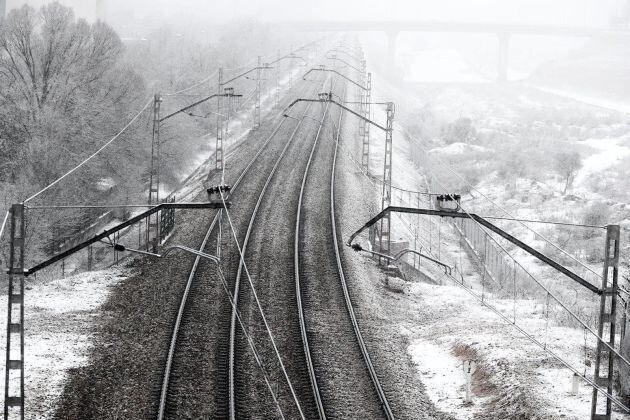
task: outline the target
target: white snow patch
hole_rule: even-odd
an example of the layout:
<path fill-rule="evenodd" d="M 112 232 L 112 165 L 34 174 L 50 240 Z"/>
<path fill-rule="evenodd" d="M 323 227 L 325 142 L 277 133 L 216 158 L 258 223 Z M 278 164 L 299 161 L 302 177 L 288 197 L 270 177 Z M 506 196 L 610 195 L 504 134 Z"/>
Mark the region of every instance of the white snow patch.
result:
<path fill-rule="evenodd" d="M 599 152 L 588 157 L 582 161 L 582 167 L 578 173 L 575 180 L 576 185 L 582 184 L 586 180 L 595 173 L 600 173 L 606 169 L 615 165 L 622 159 L 630 154 L 630 147 L 618 145 L 620 142 L 626 140 L 626 138 L 606 138 L 602 139 L 590 139 L 580 143 L 585 144 L 599 151 Z"/>
<path fill-rule="evenodd" d="M 573 92 L 560 89 L 528 84 L 528 85 L 541 91 L 572 99 L 587 104 L 593 105 L 598 107 L 616 111 L 628 114 L 630 114 L 630 103 L 613 100 L 606 98 L 594 96 L 578 92 Z"/>
<path fill-rule="evenodd" d="M 420 339 L 415 339 L 409 347 L 408 351 L 426 388 L 428 394 L 432 402 L 441 410 L 455 415 L 460 419 L 470 419 L 474 413 L 472 406 L 464 406 L 465 380 L 462 363 L 445 349 Z"/>
<path fill-rule="evenodd" d="M 479 152 L 481 153 L 486 152 L 490 150 L 482 146 L 475 145 L 471 145 L 466 143 L 459 142 L 455 142 L 446 146 L 429 150 L 429 153 L 437 153 L 453 155 L 458 155 L 466 153 L 475 152 Z"/>
<path fill-rule="evenodd" d="M 91 344 L 95 318 L 99 313 L 99 307 L 106 301 L 110 289 L 128 275 L 119 268 L 95 272 L 83 273 L 75 276 L 39 283 L 31 277 L 26 279 L 25 292 L 25 388 L 26 400 L 25 414 L 27 419 L 39 419 L 52 417 L 57 400 L 61 394 L 68 369 L 83 366 L 87 361 L 86 357 Z M 6 348 L 6 330 L 2 329 L 0 340 L 0 351 L 4 353 Z M 0 296 L 0 306 L 7 308 L 7 294 Z M 6 325 L 6 310 L 1 310 L 0 323 Z M 4 389 L 4 380 L 0 386 L 0 394 Z M 18 358 L 12 349 L 12 357 Z"/>

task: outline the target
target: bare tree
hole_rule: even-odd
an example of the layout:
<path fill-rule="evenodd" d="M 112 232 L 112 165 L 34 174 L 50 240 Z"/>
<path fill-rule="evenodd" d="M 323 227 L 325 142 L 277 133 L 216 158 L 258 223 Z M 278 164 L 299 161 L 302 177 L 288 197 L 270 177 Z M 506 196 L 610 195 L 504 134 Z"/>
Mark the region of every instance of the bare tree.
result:
<path fill-rule="evenodd" d="M 21 177 L 27 176 L 34 186 L 46 184 L 80 160 L 84 151 L 90 150 L 112 131 L 128 113 L 129 104 L 134 98 L 128 93 L 143 84 L 139 77 L 127 69 L 117 67 L 123 48 L 121 41 L 112 28 L 100 21 L 90 25 L 83 19 L 76 20 L 72 10 L 55 2 L 36 10 L 28 5 L 12 11 L 0 25 L 0 107 L 4 110 L 0 116 L 0 155 L 14 158 L 0 161 L 0 179 L 15 180 L 17 171 Z"/>
<path fill-rule="evenodd" d="M 577 173 L 582 166 L 581 157 L 577 151 L 571 151 L 567 152 L 559 152 L 554 155 L 554 168 L 564 181 L 564 187 L 563 194 L 566 194 L 567 190 L 572 184 Z"/>

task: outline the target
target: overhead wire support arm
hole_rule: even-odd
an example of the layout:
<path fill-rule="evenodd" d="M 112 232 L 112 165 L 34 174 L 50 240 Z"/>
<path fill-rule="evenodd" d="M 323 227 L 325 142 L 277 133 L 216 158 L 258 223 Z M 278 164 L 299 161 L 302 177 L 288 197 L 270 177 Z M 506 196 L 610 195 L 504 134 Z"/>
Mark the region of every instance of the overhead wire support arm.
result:
<path fill-rule="evenodd" d="M 452 275 L 452 268 L 448 265 L 436 259 L 426 255 L 419 251 L 412 249 L 407 248 L 401 251 L 394 256 L 389 255 L 381 253 L 376 251 L 363 249 L 364 248 L 357 244 L 353 244 L 351 248 L 358 252 L 366 252 L 379 257 L 392 261 L 397 261 L 401 259 L 404 255 L 409 254 L 413 254 L 430 261 L 442 267 L 447 275 Z"/>
<path fill-rule="evenodd" d="M 219 209 L 223 208 L 223 203 L 219 202 L 203 202 L 199 203 L 163 203 L 151 208 L 128 220 L 89 239 L 65 251 L 60 253 L 41 263 L 29 269 L 24 269 L 24 275 L 29 276 L 63 259 L 76 252 L 102 240 L 108 238 L 113 234 L 138 222 L 161 210 L 176 209 Z M 226 205 L 230 206 L 229 201 Z"/>
<path fill-rule="evenodd" d="M 363 120 L 367 123 L 371 124 L 385 132 L 387 131 L 387 128 L 363 116 L 351 109 L 338 102 L 333 99 L 331 93 L 323 93 L 322 99 L 312 99 L 300 98 L 295 100 L 285 108 L 283 112 L 283 116 L 289 118 L 294 118 L 286 113 L 294 106 L 300 102 L 330 102 L 335 104 L 343 109 L 348 112 Z"/>
<path fill-rule="evenodd" d="M 346 54 L 346 55 L 360 63 L 363 59 L 352 54 L 347 51 L 346 51 L 342 49 L 334 48 L 330 50 L 326 53 L 338 53 L 338 52 Z"/>
<path fill-rule="evenodd" d="M 158 120 L 160 123 L 166 120 L 171 118 L 180 113 L 183 113 L 190 109 L 195 107 L 216 97 L 243 97 L 239 94 L 224 93 L 222 94 L 214 94 L 200 100 L 196 102 L 174 112 Z"/>
<path fill-rule="evenodd" d="M 341 62 L 345 64 L 349 67 L 360 73 L 362 73 L 363 70 L 355 66 L 340 58 L 335 55 L 329 56 L 330 55 L 326 55 L 326 57 L 327 59 L 336 60 Z"/>
<path fill-rule="evenodd" d="M 275 60 L 266 64 L 269 66 L 271 66 L 278 63 L 279 62 L 286 59 L 299 59 L 303 61 L 305 63 L 307 63 L 307 61 L 304 57 L 297 55 L 292 52 L 292 53 L 286 55 L 282 57 L 280 57 Z"/>
<path fill-rule="evenodd" d="M 362 232 L 375 224 L 387 214 L 391 212 L 426 215 L 431 216 L 458 218 L 469 218 L 475 221 L 514 244 L 536 258 L 542 261 L 594 293 L 601 295 L 603 291 L 573 272 L 531 247 L 516 238 L 483 218 L 475 214 L 463 213 L 455 211 L 436 210 L 391 206 L 386 208 L 367 222 L 364 226 L 351 235 L 346 244 L 348 247 L 353 247 L 352 241 Z"/>
<path fill-rule="evenodd" d="M 260 66 L 257 66 L 246 71 L 224 82 L 220 83 L 220 86 L 224 86 L 228 84 L 257 70 L 273 69 L 273 67 L 272 67 L 266 63 Z"/>
<path fill-rule="evenodd" d="M 357 86 L 358 87 L 364 90 L 368 89 L 364 86 L 349 78 L 336 70 L 323 68 L 312 68 L 303 75 L 303 80 L 306 80 L 306 76 L 310 73 L 314 71 L 330 72 L 334 73 L 338 75 Z"/>

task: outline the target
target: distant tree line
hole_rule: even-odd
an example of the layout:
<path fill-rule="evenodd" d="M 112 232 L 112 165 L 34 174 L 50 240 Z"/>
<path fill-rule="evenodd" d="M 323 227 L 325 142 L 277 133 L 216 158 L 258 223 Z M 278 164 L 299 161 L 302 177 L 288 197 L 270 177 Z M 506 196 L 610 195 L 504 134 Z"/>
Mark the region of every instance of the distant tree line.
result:
<path fill-rule="evenodd" d="M 115 134 L 137 113 L 153 94 L 173 92 L 208 77 L 220 66 L 235 67 L 246 62 L 255 63 L 256 55 L 275 56 L 280 49 L 287 52 L 290 42 L 301 42 L 254 21 L 247 21 L 215 29 L 204 38 L 168 24 L 145 40 L 124 43 L 111 26 L 99 21 L 92 23 L 76 17 L 72 9 L 54 2 L 37 9 L 28 5 L 12 10 L 0 24 L 0 195 L 0 210 L 6 210 L 11 203 L 20 201 L 44 187 L 90 155 Z M 145 202 L 148 185 L 148 172 L 151 143 L 151 112 L 148 111 L 110 147 L 96 159 L 41 198 L 47 204 L 100 204 Z M 162 178 L 174 188 L 199 149 L 191 146 L 193 139 L 213 131 L 214 118 L 195 118 L 181 117 L 164 126 Z M 94 220 L 95 212 L 77 211 L 70 218 L 50 213 L 40 223 L 48 236 L 52 235 L 52 224 L 59 231 L 78 230 Z M 173 98 L 168 105 L 173 108 L 189 103 L 194 97 L 216 91 L 216 79 L 212 79 L 187 95 Z"/>

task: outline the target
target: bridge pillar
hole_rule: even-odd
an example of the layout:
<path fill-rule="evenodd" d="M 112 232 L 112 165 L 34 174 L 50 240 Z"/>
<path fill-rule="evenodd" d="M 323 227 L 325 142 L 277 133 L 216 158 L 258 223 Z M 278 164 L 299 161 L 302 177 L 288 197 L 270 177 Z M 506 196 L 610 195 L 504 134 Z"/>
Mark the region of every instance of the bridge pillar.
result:
<path fill-rule="evenodd" d="M 0 19 L 4 19 L 6 16 L 6 0 L 0 0 Z"/>
<path fill-rule="evenodd" d="M 506 82 L 508 79 L 509 48 L 509 43 L 511 35 L 510 33 L 499 33 L 497 34 L 499 46 L 498 51 L 498 65 L 497 80 L 500 82 Z"/>
<path fill-rule="evenodd" d="M 396 65 L 397 40 L 399 33 L 398 31 L 387 31 L 386 35 L 388 39 L 387 51 L 388 69 L 391 75 L 395 73 Z"/>

